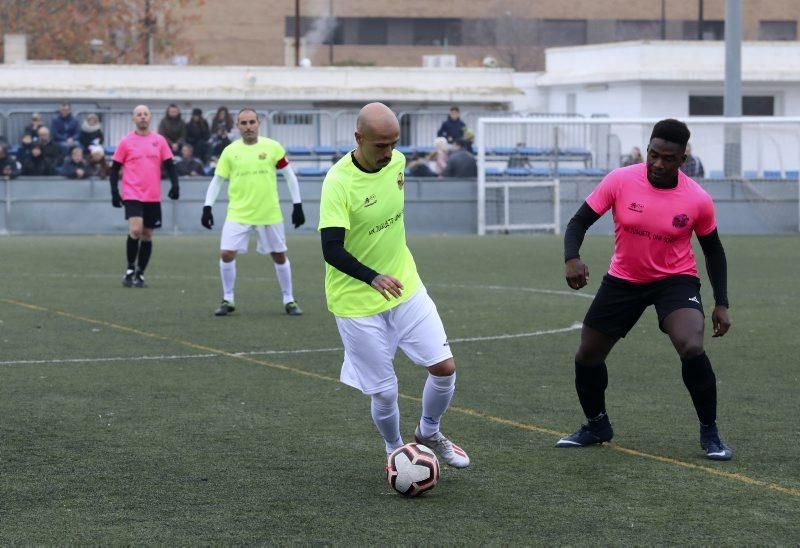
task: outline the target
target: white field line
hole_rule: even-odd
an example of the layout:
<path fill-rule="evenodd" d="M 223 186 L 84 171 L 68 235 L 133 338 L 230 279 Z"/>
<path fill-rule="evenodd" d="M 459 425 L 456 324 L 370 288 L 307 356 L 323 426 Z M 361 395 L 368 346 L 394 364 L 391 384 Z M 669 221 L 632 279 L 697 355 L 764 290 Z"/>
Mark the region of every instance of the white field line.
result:
<path fill-rule="evenodd" d="M 500 285 L 458 284 L 447 284 L 439 283 L 427 284 L 426 282 L 425 286 L 449 288 L 480 289 L 510 291 L 518 291 L 523 292 L 545 294 L 569 296 L 589 299 L 593 299 L 595 295 L 591 293 L 575 291 L 541 289 L 537 288 L 504 286 Z"/>
<path fill-rule="evenodd" d="M 41 360 L 16 360 L 0 361 L 0 366 L 23 365 L 28 365 L 82 363 L 90 363 L 157 360 L 161 361 L 195 359 L 206 359 L 220 356 L 220 354 L 160 355 L 124 357 L 83 358 Z M 582 324 L 576 323 L 568 327 L 556 329 L 514 334 L 505 334 L 490 336 L 449 339 L 450 344 L 455 343 L 498 340 L 538 336 L 573 331 L 581 328 Z M 230 353 L 237 356 L 296 354 L 333 352 L 340 352 L 345 350 L 341 347 L 327 347 L 329 348 L 282 350 L 272 350 L 241 352 Z"/>

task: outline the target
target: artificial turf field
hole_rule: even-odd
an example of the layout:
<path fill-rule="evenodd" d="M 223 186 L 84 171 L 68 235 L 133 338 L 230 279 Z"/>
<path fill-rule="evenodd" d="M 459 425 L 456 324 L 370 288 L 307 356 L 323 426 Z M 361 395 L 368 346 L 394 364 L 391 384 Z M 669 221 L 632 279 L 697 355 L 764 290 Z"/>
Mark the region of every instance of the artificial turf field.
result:
<path fill-rule="evenodd" d="M 218 236 L 156 236 L 147 289 L 123 288 L 124 236 L 47 237 L 17 236 L 0 239 L 0 544 L 438 544 L 716 544 L 796 544 L 800 539 L 800 477 L 798 404 L 800 339 L 796 332 L 800 293 L 796 281 L 800 236 L 726 236 L 732 328 L 723 339 L 706 338 L 706 348 L 718 376 L 720 431 L 735 452 L 733 462 L 706 461 L 699 446 L 696 417 L 681 379 L 679 360 L 650 309 L 610 356 L 607 402 L 616 435 L 613 444 L 578 450 L 554 449 L 556 439 L 579 426 L 582 416 L 573 385 L 573 356 L 579 340 L 579 323 L 609 263 L 611 238 L 589 235 L 581 251 L 592 275 L 589 286 L 575 293 L 564 284 L 561 238 L 553 236 L 415 236 L 408 241 L 451 339 L 458 370 L 457 391 L 442 430 L 468 451 L 474 464 L 465 470 L 444 468 L 439 486 L 418 500 L 392 494 L 384 479 L 382 442 L 369 417 L 369 398 L 337 382 L 343 352 L 333 318 L 325 309 L 322 260 L 317 237 L 307 234 L 289 238 L 296 297 L 307 313 L 297 318 L 284 315 L 271 261 L 253 253 L 238 258 L 237 313 L 222 319 L 211 315 L 219 301 Z M 425 374 L 400 354 L 397 360 L 404 437 L 411 442 Z M 713 301 L 704 273 L 703 297 L 708 312 Z"/>

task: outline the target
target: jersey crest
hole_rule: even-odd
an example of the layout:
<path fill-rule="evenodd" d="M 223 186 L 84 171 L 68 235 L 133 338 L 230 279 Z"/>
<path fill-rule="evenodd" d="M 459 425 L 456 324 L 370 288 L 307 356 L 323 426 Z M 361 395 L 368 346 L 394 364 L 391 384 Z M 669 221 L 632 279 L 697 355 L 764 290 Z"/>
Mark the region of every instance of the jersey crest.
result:
<path fill-rule="evenodd" d="M 397 181 L 398 189 L 402 190 L 404 185 L 404 174 L 402 171 L 398 173 L 397 177 Z"/>

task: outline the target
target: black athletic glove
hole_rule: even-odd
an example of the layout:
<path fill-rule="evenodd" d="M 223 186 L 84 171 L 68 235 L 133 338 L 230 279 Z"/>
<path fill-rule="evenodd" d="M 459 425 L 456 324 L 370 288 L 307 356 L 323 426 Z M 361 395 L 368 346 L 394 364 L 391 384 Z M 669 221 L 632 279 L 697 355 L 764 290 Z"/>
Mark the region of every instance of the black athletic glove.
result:
<path fill-rule="evenodd" d="M 116 208 L 121 208 L 123 205 L 121 197 L 117 188 L 112 188 L 111 192 L 112 194 L 112 206 Z"/>
<path fill-rule="evenodd" d="M 212 206 L 204 206 L 202 214 L 201 223 L 207 229 L 211 230 L 214 224 L 214 221 L 212 211 Z"/>
<path fill-rule="evenodd" d="M 305 222 L 305 218 L 301 203 L 297 203 L 293 205 L 292 222 L 295 228 L 302 226 Z"/>
<path fill-rule="evenodd" d="M 172 185 L 168 193 L 168 197 L 173 200 L 178 200 L 179 198 L 180 192 L 179 185 L 175 184 L 177 185 Z"/>

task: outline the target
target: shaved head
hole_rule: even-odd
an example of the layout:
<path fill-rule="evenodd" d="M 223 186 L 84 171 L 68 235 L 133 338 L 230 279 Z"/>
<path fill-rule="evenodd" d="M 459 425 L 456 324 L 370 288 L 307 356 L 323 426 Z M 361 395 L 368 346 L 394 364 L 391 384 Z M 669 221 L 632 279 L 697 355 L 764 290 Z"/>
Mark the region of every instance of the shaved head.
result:
<path fill-rule="evenodd" d="M 358 147 L 355 153 L 357 160 L 361 166 L 371 171 L 377 171 L 390 163 L 393 155 L 393 150 L 400 138 L 400 126 L 397 118 L 390 108 L 381 103 L 376 102 L 368 104 L 362 108 L 357 117 L 355 136 Z"/>
<path fill-rule="evenodd" d="M 375 102 L 365 105 L 360 111 L 357 118 L 356 130 L 363 135 L 373 135 L 376 133 L 382 133 L 395 131 L 399 132 L 399 123 L 393 111 L 382 103 Z"/>
<path fill-rule="evenodd" d="M 136 132 L 142 135 L 149 133 L 149 126 L 151 119 L 151 113 L 149 108 L 145 105 L 139 105 L 134 108 L 132 118 L 136 128 Z"/>

